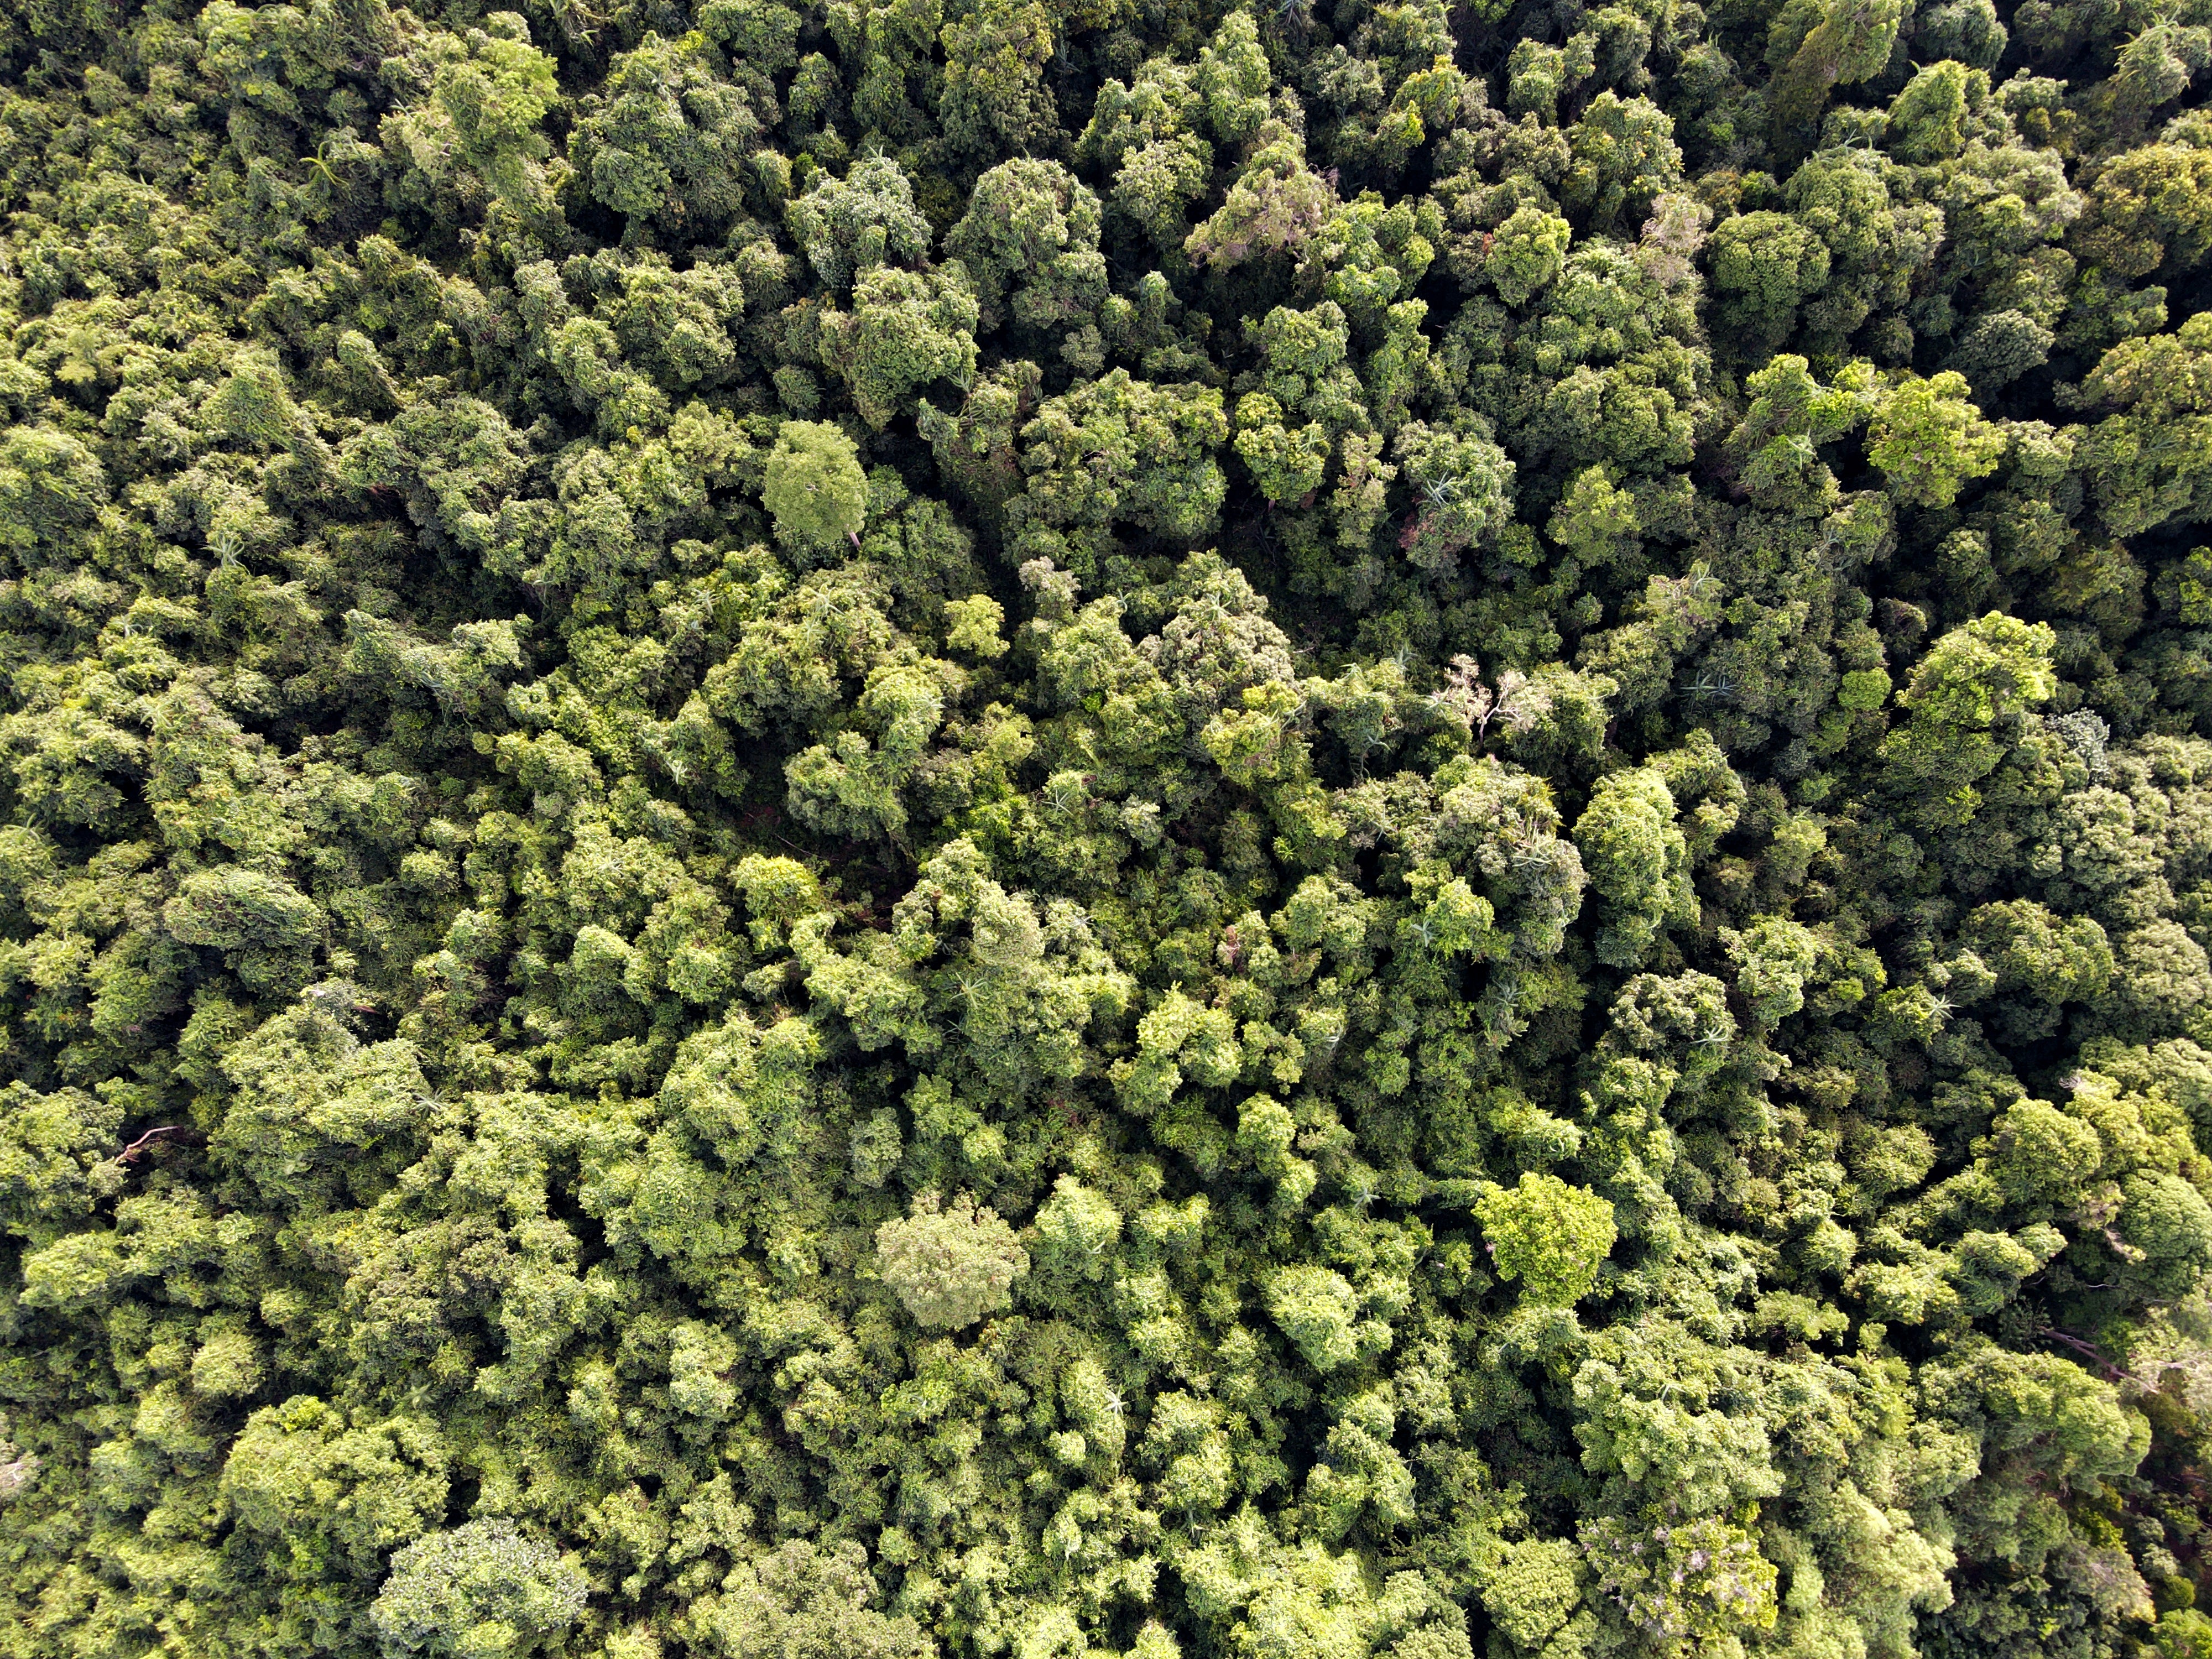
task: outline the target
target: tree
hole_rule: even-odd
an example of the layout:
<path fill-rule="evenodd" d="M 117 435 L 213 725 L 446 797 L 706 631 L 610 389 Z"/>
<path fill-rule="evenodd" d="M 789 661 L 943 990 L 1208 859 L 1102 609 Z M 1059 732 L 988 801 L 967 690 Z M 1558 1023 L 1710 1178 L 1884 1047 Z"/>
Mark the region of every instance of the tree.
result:
<path fill-rule="evenodd" d="M 1601 778 L 1572 832 L 1592 886 L 1607 906 L 1596 946 L 1601 961 L 1630 968 L 1640 963 L 1664 924 L 1687 921 L 1695 916 L 1695 898 L 1689 884 L 1687 844 L 1677 823 L 1675 804 L 1664 780 L 1653 769 L 1643 768 Z"/>
<path fill-rule="evenodd" d="M 1122 521 L 1173 539 L 1195 543 L 1210 533 L 1225 492 L 1225 479 L 1212 453 L 1230 435 L 1219 392 L 1199 384 L 1154 386 L 1116 368 L 1084 387 L 1046 401 L 1020 434 L 1027 490 L 1009 509 L 1024 546 L 1079 568 L 1097 557 L 1102 538 L 1111 526 Z"/>
<path fill-rule="evenodd" d="M 1819 458 L 1819 448 L 1857 427 L 1869 415 L 1874 379 L 1869 364 L 1849 365 L 1829 387 L 1821 387 L 1809 373 L 1806 359 L 1788 354 L 1774 356 L 1764 368 L 1746 378 L 1746 390 L 1754 394 L 1743 419 L 1729 438 L 1728 448 L 1743 462 L 1742 482 L 1763 503 L 1793 508 L 1828 507 L 1838 495 L 1834 475 Z"/>
<path fill-rule="evenodd" d="M 1232 11 L 1224 17 L 1212 42 L 1200 51 L 1194 77 L 1194 91 L 1203 101 L 1206 122 L 1216 142 L 1228 146 L 1250 140 L 1270 114 L 1267 98 L 1272 76 L 1268 59 L 1260 40 L 1257 24 L 1249 12 Z"/>
<path fill-rule="evenodd" d="M 1790 335 L 1798 306 L 1819 295 L 1826 283 L 1830 267 L 1829 251 L 1819 236 L 1791 215 L 1763 210 L 1727 219 L 1716 229 L 1711 241 L 1714 287 L 1723 297 L 1721 315 L 1738 341 L 1771 350 Z"/>
<path fill-rule="evenodd" d="M 1603 233 L 1622 223 L 1641 224 L 1656 198 L 1680 181 L 1680 151 L 1674 142 L 1672 120 L 1647 98 L 1622 99 L 1608 89 L 1595 97 L 1570 135 L 1570 166 L 1561 188 L 1562 202 L 1582 216 L 1587 230 Z"/>
<path fill-rule="evenodd" d="M 1527 1301 L 1567 1308 L 1588 1295 L 1617 1237 L 1612 1203 L 1549 1175 L 1526 1172 L 1516 1188 L 1488 1187 L 1474 1206 L 1492 1260 L 1502 1278 L 1518 1283 Z"/>
<path fill-rule="evenodd" d="M 1993 472 L 2004 452 L 2005 440 L 1967 399 L 1968 385 L 1960 375 L 1947 370 L 1928 380 L 1910 376 L 1879 396 L 1869 427 L 1868 455 L 1902 501 L 1937 508 L 1952 505 L 1967 481 Z"/>
<path fill-rule="evenodd" d="M 1048 14 L 1038 0 L 985 0 L 960 20 L 947 23 L 941 38 L 946 58 L 940 113 L 948 137 L 957 146 L 980 156 L 1040 144 L 1055 130 L 1058 112 L 1052 92 L 1043 84 L 1041 68 L 1051 55 L 1053 39 Z"/>
<path fill-rule="evenodd" d="M 1228 268 L 1269 253 L 1298 252 L 1320 228 L 1334 203 L 1333 188 L 1307 167 L 1303 138 L 1279 122 L 1264 123 L 1238 175 L 1220 207 L 1209 219 L 1191 231 L 1182 249 L 1194 264 Z"/>
<path fill-rule="evenodd" d="M 1778 1617 L 1776 1570 L 1739 1529 L 1716 1517 L 1639 1527 L 1607 1517 L 1585 1528 L 1582 1540 L 1600 1590 L 1618 1605 L 1632 1628 L 1657 1640 L 1717 1645 L 1741 1639 L 1738 1632 L 1771 1629 Z"/>
<path fill-rule="evenodd" d="M 523 1534 L 506 1517 L 487 1516 L 451 1530 L 427 1534 L 392 1556 L 392 1572 L 372 1607 L 372 1621 L 387 1655 L 495 1655 L 529 1653 L 562 1634 L 583 1612 L 588 1591 L 583 1574 L 547 1546 Z"/>
<path fill-rule="evenodd" d="M 1766 56 L 1778 68 L 1769 91 L 1777 141 L 1794 150 L 1802 147 L 1801 135 L 1812 126 L 1832 86 L 1861 82 L 1878 75 L 1890 60 L 1903 21 L 1903 8 L 1893 0 L 1829 0 L 1824 4 L 1800 3 L 1785 6 L 1770 25 Z"/>
<path fill-rule="evenodd" d="M 322 915 L 314 904 L 283 878 L 251 868 L 233 866 L 198 872 L 185 880 L 167 908 L 164 919 L 171 933 L 183 943 L 219 949 L 242 979 L 257 988 L 305 981 L 322 931 Z"/>
<path fill-rule="evenodd" d="M 80 440 L 46 426 L 12 427 L 0 441 L 0 500 L 7 506 L 6 542 L 19 561 L 28 563 L 35 551 L 58 555 L 74 528 L 90 520 L 108 494 L 108 482 L 95 453 Z"/>
<path fill-rule="evenodd" d="M 2175 1176 L 2140 1176 L 2130 1182 L 2121 1215 L 2121 1230 L 2129 1242 L 2142 1253 L 2143 1270 L 2153 1284 L 2154 1293 L 2184 1294 L 2197 1285 L 2212 1266 L 2212 1207 L 2196 1187 Z"/>
<path fill-rule="evenodd" d="M 1909 719 L 1883 740 L 1881 751 L 1890 787 L 1913 798 L 1916 811 L 1931 823 L 1962 824 L 1974 817 L 1981 800 L 1974 786 L 1995 770 L 2005 751 L 1996 732 L 2026 709 L 2049 699 L 2057 684 L 2050 660 L 2056 640 L 2049 628 L 1993 612 L 1946 635 L 1931 647 L 1898 698 Z"/>
<path fill-rule="evenodd" d="M 409 65 L 415 77 L 428 82 L 428 98 L 413 108 L 386 116 L 379 137 L 398 172 L 398 194 L 427 209 L 441 191 L 467 211 L 481 213 L 489 199 L 500 201 L 526 220 L 542 222 L 551 209 L 555 182 L 545 167 L 552 150 L 538 126 L 560 99 L 553 61 L 532 45 L 526 20 L 513 12 L 493 12 L 463 38 L 438 31 L 420 43 L 421 56 Z"/>
<path fill-rule="evenodd" d="M 656 224 L 671 238 L 710 238 L 741 214 L 753 156 L 763 142 L 763 123 L 749 88 L 731 82 L 720 54 L 696 34 L 672 43 L 653 35 L 617 58 L 598 99 L 576 124 L 570 138 L 570 161 L 595 199 L 618 212 Z"/>
<path fill-rule="evenodd" d="M 943 6 L 932 0 L 856 0 L 830 8 L 827 21 L 842 61 L 860 68 L 851 98 L 854 115 L 865 132 L 878 135 L 882 143 L 902 143 L 927 134 L 930 122 L 915 99 L 924 94 L 944 21 Z"/>
<path fill-rule="evenodd" d="M 1531 1538 L 1500 1548 L 1497 1562 L 1481 1575 L 1482 1605 L 1498 1630 L 1520 1649 L 1537 1650 L 1567 1621 L 1581 1598 L 1577 1571 L 1581 1554 L 1571 1540 Z"/>
<path fill-rule="evenodd" d="M 940 380 L 966 385 L 974 376 L 977 354 L 973 335 L 980 313 L 962 268 L 957 264 L 923 274 L 878 265 L 856 277 L 852 313 L 827 314 L 823 320 L 828 359 L 850 387 L 855 406 L 869 426 L 879 429 L 888 424 L 913 394 Z"/>
<path fill-rule="evenodd" d="M 884 1223 L 875 1235 L 883 1277 L 915 1321 L 926 1329 L 958 1329 L 1009 1306 L 1012 1281 L 1027 1274 L 1030 1257 L 997 1213 L 963 1194 L 945 1205 L 925 1194 L 908 1218 Z"/>
<path fill-rule="evenodd" d="M 926 1659 L 934 1648 L 909 1616 L 882 1613 L 870 1605 L 878 1594 L 865 1549 L 849 1539 L 824 1547 L 805 1540 L 792 1540 L 775 1550 L 739 1561 L 724 1592 L 699 1620 L 704 1634 L 732 1659 L 768 1659 L 768 1656 L 848 1656 L 850 1659 Z"/>
<path fill-rule="evenodd" d="M 1110 77 L 1101 87 L 1090 123 L 1078 144 L 1079 154 L 1112 172 L 1111 201 L 1163 248 L 1179 247 L 1188 233 L 1188 207 L 1206 191 L 1213 155 L 1212 145 L 1198 130 L 1201 115 L 1188 70 L 1165 59 L 1155 59 L 1128 83 Z"/>
<path fill-rule="evenodd" d="M 834 426 L 792 421 L 782 425 L 767 464 L 762 498 L 775 522 L 778 538 L 798 552 L 819 554 L 834 550 L 841 541 L 855 541 L 866 516 L 866 483 L 854 442 Z"/>
<path fill-rule="evenodd" d="M 1356 1322 L 1359 1300 L 1351 1285 L 1339 1273 L 1317 1267 L 1296 1267 L 1281 1269 L 1270 1277 L 1264 1291 L 1269 1316 L 1314 1369 L 1323 1373 L 1339 1370 L 1358 1358 L 1360 1334 Z"/>
<path fill-rule="evenodd" d="M 1676 297 L 1625 249 L 1601 238 L 1574 248 L 1559 276 L 1542 292 L 1533 325 L 1514 332 L 1494 385 L 1497 401 L 1473 400 L 1492 421 L 1522 478 L 1541 470 L 1571 473 L 1593 465 L 1611 465 L 1625 476 L 1686 464 L 1709 370 L 1690 315 Z"/>
<path fill-rule="evenodd" d="M 2014 900 L 1979 906 L 1965 918 L 1960 936 L 1996 975 L 1995 989 L 2022 1000 L 2004 1012 L 2006 1019 L 2024 1035 L 2033 1029 L 2055 1029 L 2057 1011 L 2063 1002 L 2095 1000 L 2104 991 L 2115 969 L 2107 934 L 2094 918 L 2085 915 L 2061 918 L 2034 901 Z M 2044 1005 L 2041 1013 L 2030 1013 L 2029 1002 Z"/>
<path fill-rule="evenodd" d="M 1423 423 L 1412 422 L 1399 430 L 1393 447 L 1403 472 L 1419 492 L 1413 514 L 1399 541 L 1410 562 L 1427 571 L 1449 572 L 1460 554 L 1502 528 L 1510 514 L 1514 465 L 1494 440 L 1489 426 L 1478 417 L 1460 432 L 1434 430 Z"/>
<path fill-rule="evenodd" d="M 1104 1277 L 1111 1265 L 1111 1252 L 1123 1232 L 1123 1218 L 1104 1197 L 1070 1176 L 1063 1175 L 1055 1180 L 1053 1197 L 1038 1211 L 1036 1224 L 1040 1243 L 1040 1265 L 1044 1270 L 1082 1280 L 1096 1281 Z"/>
<path fill-rule="evenodd" d="M 1024 160 L 1002 163 L 978 178 L 966 212 L 945 237 L 945 253 L 961 260 L 976 284 L 988 327 L 999 325 L 1011 291 L 1011 314 L 1016 321 L 1035 329 L 1087 319 L 1105 298 L 1106 269 L 1099 252 L 1100 209 L 1097 197 L 1055 162 Z"/>
<path fill-rule="evenodd" d="M 1819 957 L 1818 940 L 1810 929 L 1782 915 L 1755 916 L 1750 927 L 1740 933 L 1729 929 L 1723 936 L 1723 946 L 1738 964 L 1737 986 L 1759 1022 L 1770 1024 L 1799 1011 L 1804 1006 L 1806 984 L 1814 971 Z"/>
<path fill-rule="evenodd" d="M 1571 239 L 1571 229 L 1567 221 L 1532 204 L 1518 208 L 1491 233 L 1482 269 L 1505 305 L 1519 309 L 1560 273 Z"/>
<path fill-rule="evenodd" d="M 1943 61 L 1922 67 L 1893 101 L 1889 109 L 1888 146 L 1893 154 L 1909 162 L 1929 163 L 1949 159 L 1958 155 L 1966 143 L 1966 123 L 1970 108 L 1988 96 L 1987 77 L 1956 61 Z"/>
<path fill-rule="evenodd" d="M 1291 502 L 1311 493 L 1322 481 L 1330 448 L 1327 434 L 1318 423 L 1310 422 L 1294 433 L 1286 428 L 1282 406 L 1264 392 L 1249 393 L 1237 404 L 1236 447 L 1264 495 L 1274 501 Z"/>
<path fill-rule="evenodd" d="M 1000 365 L 972 380 L 957 415 L 947 415 L 926 401 L 917 408 L 918 429 L 929 442 L 941 472 L 974 504 L 995 530 L 1006 501 L 1020 489 L 1022 478 L 1017 438 L 1040 400 L 1042 374 L 1034 363 L 1019 362 Z"/>
<path fill-rule="evenodd" d="M 221 1491 L 240 1525 L 272 1543 L 298 1544 L 313 1536 L 334 1566 L 372 1580 L 382 1568 L 386 1552 L 424 1538 L 429 1521 L 442 1515 L 448 1488 L 445 1449 L 428 1422 L 405 1418 L 350 1425 L 325 1401 L 311 1395 L 295 1395 L 277 1406 L 263 1407 L 251 1415 L 222 1472 Z"/>
<path fill-rule="evenodd" d="M 2203 150 L 2153 143 L 2126 151 L 2100 173 L 2088 193 L 2087 212 L 2069 238 L 2083 253 L 2106 268 L 2146 276 L 2165 266 L 2177 271 L 2195 268 L 2212 252 L 2212 159 Z"/>
<path fill-rule="evenodd" d="M 820 279 L 833 289 L 848 289 L 860 273 L 889 264 L 915 264 L 926 258 L 934 240 L 929 223 L 915 205 L 913 182 L 895 160 L 879 155 L 861 160 L 843 179 L 825 176 L 789 206 L 787 216 L 793 236 Z"/>
<path fill-rule="evenodd" d="M 2095 490 L 2100 516 L 2115 534 L 2136 534 L 2168 522 L 2199 520 L 2212 506 L 2202 459 L 2207 404 L 2202 366 L 2212 344 L 2212 329 L 2193 316 L 2176 333 L 2127 340 L 2109 349 L 2081 385 L 2082 402 L 2114 411 L 2083 433 L 2079 454 L 2081 470 Z"/>

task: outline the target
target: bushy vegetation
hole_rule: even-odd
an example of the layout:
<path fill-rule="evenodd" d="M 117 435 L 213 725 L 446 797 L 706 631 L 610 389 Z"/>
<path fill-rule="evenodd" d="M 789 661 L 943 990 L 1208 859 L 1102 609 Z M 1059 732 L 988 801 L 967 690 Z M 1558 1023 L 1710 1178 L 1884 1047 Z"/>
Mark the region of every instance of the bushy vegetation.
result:
<path fill-rule="evenodd" d="M 0 1656 L 521 1659 L 2208 1659 L 2212 1565 L 2212 7 L 2200 0 L 823 0 L 4 1 L 0 95 Z"/>

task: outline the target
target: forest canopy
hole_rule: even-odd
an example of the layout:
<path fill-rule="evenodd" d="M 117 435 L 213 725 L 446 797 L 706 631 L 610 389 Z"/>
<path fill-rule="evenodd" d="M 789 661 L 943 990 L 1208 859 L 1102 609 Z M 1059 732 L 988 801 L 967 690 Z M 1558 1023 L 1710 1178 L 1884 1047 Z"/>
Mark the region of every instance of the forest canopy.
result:
<path fill-rule="evenodd" d="M 2212 0 L 0 0 L 0 1659 L 2212 1659 Z"/>

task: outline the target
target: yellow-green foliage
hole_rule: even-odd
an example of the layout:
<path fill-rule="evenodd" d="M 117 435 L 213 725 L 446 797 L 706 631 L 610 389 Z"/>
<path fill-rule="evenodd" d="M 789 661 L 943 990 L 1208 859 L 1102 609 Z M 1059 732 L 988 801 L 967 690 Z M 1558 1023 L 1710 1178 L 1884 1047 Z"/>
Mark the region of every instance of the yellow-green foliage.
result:
<path fill-rule="evenodd" d="M 0 1659 L 2212 1659 L 2212 16 L 2201 0 L 1644 0 L 1510 7 L 1499 0 L 626 0 L 488 12 L 450 0 L 21 0 L 0 10 Z"/>

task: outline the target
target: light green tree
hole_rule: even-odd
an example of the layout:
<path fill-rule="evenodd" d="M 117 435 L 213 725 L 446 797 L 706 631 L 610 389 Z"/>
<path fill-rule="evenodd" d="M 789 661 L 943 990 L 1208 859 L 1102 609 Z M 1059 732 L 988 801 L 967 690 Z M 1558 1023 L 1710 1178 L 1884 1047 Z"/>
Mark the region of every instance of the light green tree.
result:
<path fill-rule="evenodd" d="M 392 1556 L 392 1572 L 371 1607 L 370 1618 L 386 1653 L 489 1659 L 541 1650 L 544 1644 L 561 1636 L 584 1611 L 589 1589 L 581 1572 L 550 1547 L 524 1533 L 506 1517 L 488 1516 L 419 1539 Z"/>
<path fill-rule="evenodd" d="M 1601 960 L 1629 968 L 1639 963 L 1664 926 L 1689 921 L 1696 915 L 1696 898 L 1690 886 L 1688 845 L 1678 822 L 1675 803 L 1663 778 L 1653 769 L 1643 768 L 1610 775 L 1599 781 L 1572 833 L 1592 888 L 1602 902 L 1597 949 Z"/>
<path fill-rule="evenodd" d="M 1617 1237 L 1613 1208 L 1608 1200 L 1549 1175 L 1527 1172 L 1515 1188 L 1491 1187 L 1477 1200 L 1474 1208 L 1492 1259 L 1501 1278 L 1518 1283 L 1525 1300 L 1546 1305 L 1568 1307 L 1589 1293 Z"/>
<path fill-rule="evenodd" d="M 1885 475 L 1899 500 L 1935 508 L 1951 506 L 1968 481 L 1993 472 L 2004 452 L 2005 440 L 1967 398 L 1969 386 L 1962 376 L 1947 370 L 1926 380 L 1912 375 L 1878 395 L 1868 432 L 1868 457 Z"/>
<path fill-rule="evenodd" d="M 1029 1258 L 1008 1225 L 994 1212 L 963 1194 L 942 1205 L 931 1194 L 917 1199 L 909 1217 L 886 1222 L 877 1230 L 876 1241 L 882 1276 L 918 1324 L 929 1330 L 962 1328 L 1010 1305 L 1012 1284 L 1029 1272 Z"/>
<path fill-rule="evenodd" d="M 774 521 L 778 538 L 794 551 L 817 556 L 834 551 L 841 543 L 855 542 L 866 516 L 866 485 L 854 441 L 836 427 L 817 422 L 791 422 L 782 425 L 766 465 L 762 499 Z"/>
<path fill-rule="evenodd" d="M 2006 752 L 1998 728 L 2052 695 L 2058 682 L 2051 661 L 2057 639 L 2047 624 L 2026 623 L 1993 611 L 1942 636 L 1923 658 L 1898 699 L 1909 718 L 1884 740 L 1880 750 L 1890 787 L 1914 799 L 1916 811 L 1931 823 L 1962 824 L 1974 817 L 1981 801 L 1976 785 L 1995 770 Z"/>

